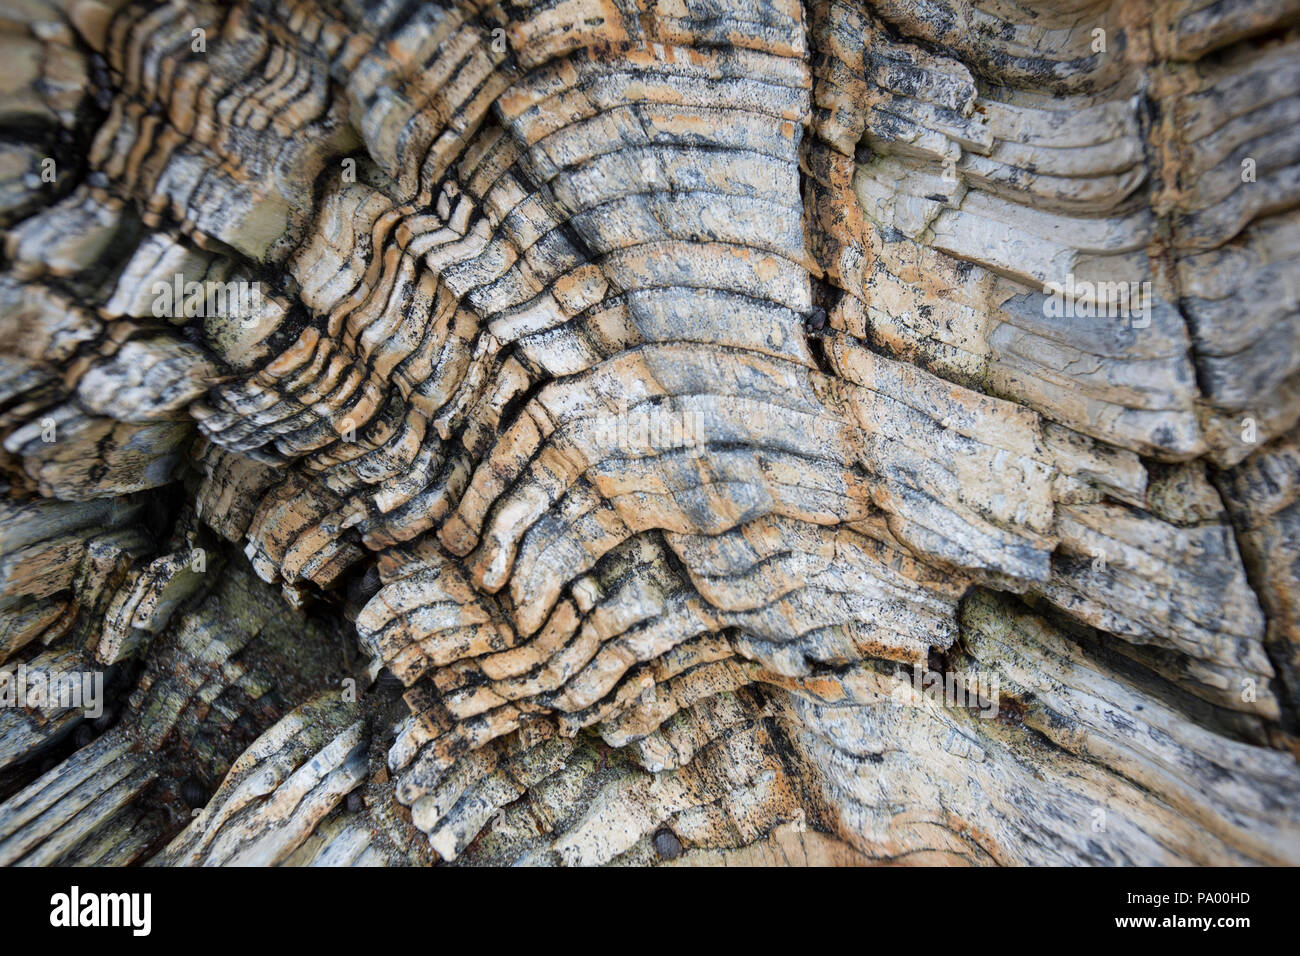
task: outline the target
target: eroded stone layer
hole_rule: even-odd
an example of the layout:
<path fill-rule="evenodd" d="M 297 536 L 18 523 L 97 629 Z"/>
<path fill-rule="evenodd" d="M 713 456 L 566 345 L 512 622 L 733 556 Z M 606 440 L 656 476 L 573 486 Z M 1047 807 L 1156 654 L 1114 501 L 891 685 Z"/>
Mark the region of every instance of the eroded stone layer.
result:
<path fill-rule="evenodd" d="M 0 474 L 0 669 L 105 677 L 106 718 L 57 700 L 0 709 L 0 862 L 376 865 L 406 863 L 1300 863 L 1300 636 L 1295 524 L 1300 410 L 1300 3 L 1052 2 L 1029 9 L 992 0 L 574 0 L 517 4 L 32 0 L 0 15 L 0 42 L 16 67 L 0 88 Z"/>

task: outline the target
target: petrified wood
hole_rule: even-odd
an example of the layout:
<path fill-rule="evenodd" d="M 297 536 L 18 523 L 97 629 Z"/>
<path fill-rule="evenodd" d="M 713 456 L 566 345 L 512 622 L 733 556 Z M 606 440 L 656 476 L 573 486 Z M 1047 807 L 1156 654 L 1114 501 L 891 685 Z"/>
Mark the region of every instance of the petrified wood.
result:
<path fill-rule="evenodd" d="M 0 439 L 0 864 L 795 863 L 1300 864 L 1300 0 L 807 0 L 553 0 L 525 2 L 9 0 L 0 16 Z"/>

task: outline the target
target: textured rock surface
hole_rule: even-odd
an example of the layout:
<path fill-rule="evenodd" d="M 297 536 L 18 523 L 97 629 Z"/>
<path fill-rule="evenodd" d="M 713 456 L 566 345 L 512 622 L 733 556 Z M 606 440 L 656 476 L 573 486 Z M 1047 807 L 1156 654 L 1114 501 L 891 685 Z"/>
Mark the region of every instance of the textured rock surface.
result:
<path fill-rule="evenodd" d="M 1300 863 L 1300 3 L 938 0 L 565 0 L 556 3 L 21 0 L 0 15 L 0 229 L 0 672 L 0 863 L 387 865 L 416 863 L 1147 864 Z M 55 673 L 94 698 L 21 692 Z"/>

